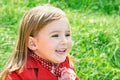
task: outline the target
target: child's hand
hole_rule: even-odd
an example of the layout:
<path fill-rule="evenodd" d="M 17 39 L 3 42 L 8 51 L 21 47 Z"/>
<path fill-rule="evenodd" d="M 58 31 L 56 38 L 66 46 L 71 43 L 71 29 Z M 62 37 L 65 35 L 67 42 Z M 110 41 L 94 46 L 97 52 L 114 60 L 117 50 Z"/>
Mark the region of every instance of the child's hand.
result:
<path fill-rule="evenodd" d="M 74 71 L 72 69 L 68 68 L 64 67 L 66 68 L 63 68 L 61 73 L 61 77 L 58 78 L 58 80 L 75 80 L 76 79 L 76 75 Z"/>

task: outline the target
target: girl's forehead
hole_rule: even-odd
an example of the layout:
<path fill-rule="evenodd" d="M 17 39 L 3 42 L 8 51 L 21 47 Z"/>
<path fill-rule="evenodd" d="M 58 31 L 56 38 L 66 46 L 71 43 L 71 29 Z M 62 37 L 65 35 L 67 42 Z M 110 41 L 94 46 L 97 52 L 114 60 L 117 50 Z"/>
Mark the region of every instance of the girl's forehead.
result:
<path fill-rule="evenodd" d="M 55 20 L 49 23 L 42 28 L 45 29 L 49 31 L 58 30 L 70 30 L 69 23 L 67 18 L 62 18 L 58 20 Z"/>

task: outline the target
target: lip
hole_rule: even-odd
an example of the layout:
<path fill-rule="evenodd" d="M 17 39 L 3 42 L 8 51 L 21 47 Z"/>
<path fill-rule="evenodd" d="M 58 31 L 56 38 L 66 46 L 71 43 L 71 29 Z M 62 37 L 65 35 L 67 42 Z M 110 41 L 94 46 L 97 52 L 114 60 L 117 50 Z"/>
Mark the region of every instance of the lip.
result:
<path fill-rule="evenodd" d="M 68 49 L 58 49 L 60 50 L 55 50 L 55 52 L 61 55 L 65 54 L 67 50 Z"/>

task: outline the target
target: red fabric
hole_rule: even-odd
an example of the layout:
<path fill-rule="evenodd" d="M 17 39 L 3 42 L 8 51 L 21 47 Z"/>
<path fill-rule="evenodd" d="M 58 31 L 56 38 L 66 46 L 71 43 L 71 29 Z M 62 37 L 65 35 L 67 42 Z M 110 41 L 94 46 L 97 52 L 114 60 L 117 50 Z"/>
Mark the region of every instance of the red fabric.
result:
<path fill-rule="evenodd" d="M 36 60 L 32 57 L 29 55 L 28 54 L 27 62 L 25 66 L 25 67 L 21 73 L 20 73 L 17 71 L 12 72 L 7 75 L 5 80 L 58 80 L 58 78 L 53 74 L 41 65 L 40 64 L 38 61 L 39 60 Z M 68 56 L 65 61 L 62 63 L 61 63 L 64 67 L 73 69 L 74 68 L 70 66 Z M 80 79 L 76 77 L 76 80 L 78 80 Z"/>
<path fill-rule="evenodd" d="M 39 61 L 40 64 L 50 72 L 56 76 L 59 77 L 61 76 L 61 68 L 65 67 L 61 64 L 54 64 L 45 60 L 41 58 L 37 55 L 33 53 L 31 53 L 30 56 L 31 56 L 38 61 Z"/>

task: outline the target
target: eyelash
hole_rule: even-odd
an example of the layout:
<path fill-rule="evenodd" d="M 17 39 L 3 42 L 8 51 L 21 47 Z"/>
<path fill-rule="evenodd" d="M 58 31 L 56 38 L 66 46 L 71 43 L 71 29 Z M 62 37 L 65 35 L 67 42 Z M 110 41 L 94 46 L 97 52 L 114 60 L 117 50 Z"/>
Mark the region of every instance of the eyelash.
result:
<path fill-rule="evenodd" d="M 59 37 L 59 35 L 57 34 L 53 35 L 51 36 L 53 37 Z M 67 37 L 71 35 L 69 34 L 64 35 Z"/>
<path fill-rule="evenodd" d="M 58 37 L 58 34 L 54 34 L 56 35 L 52 35 L 52 37 Z"/>
<path fill-rule="evenodd" d="M 70 36 L 70 34 L 66 34 L 65 36 Z"/>

